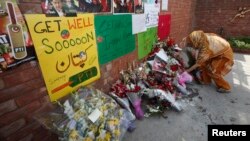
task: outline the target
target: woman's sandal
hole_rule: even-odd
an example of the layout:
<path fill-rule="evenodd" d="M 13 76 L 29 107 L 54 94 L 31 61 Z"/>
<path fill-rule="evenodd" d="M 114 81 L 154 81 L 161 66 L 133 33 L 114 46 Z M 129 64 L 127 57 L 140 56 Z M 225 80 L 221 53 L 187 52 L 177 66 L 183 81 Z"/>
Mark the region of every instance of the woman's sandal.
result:
<path fill-rule="evenodd" d="M 230 93 L 232 91 L 221 88 L 218 88 L 217 91 L 217 92 L 222 93 Z"/>

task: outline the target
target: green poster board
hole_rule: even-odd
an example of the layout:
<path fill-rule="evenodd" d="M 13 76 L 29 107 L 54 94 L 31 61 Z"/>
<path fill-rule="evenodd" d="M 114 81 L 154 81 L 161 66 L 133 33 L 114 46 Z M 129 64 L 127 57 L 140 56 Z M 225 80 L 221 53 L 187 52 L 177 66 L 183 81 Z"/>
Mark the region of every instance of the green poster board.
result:
<path fill-rule="evenodd" d="M 135 35 L 132 34 L 132 16 L 130 15 L 96 15 L 95 18 L 95 25 L 97 41 L 98 50 L 99 62 L 100 64 L 104 64 L 131 52 L 135 49 Z"/>
<path fill-rule="evenodd" d="M 143 58 L 151 52 L 153 45 L 157 40 L 157 27 L 152 27 L 154 28 L 148 28 L 147 31 L 143 32 L 138 34 L 138 58 L 141 59 Z"/>

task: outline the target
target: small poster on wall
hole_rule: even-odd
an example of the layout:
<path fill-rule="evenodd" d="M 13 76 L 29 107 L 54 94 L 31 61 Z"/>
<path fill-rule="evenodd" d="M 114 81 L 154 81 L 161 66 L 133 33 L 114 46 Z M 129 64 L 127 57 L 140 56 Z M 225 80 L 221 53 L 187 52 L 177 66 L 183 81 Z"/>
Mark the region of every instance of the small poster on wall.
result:
<path fill-rule="evenodd" d="M 104 64 L 109 62 L 115 59 L 125 55 L 131 52 L 135 49 L 135 35 L 132 34 L 132 17 L 129 13 L 125 15 L 104 15 L 106 16 L 96 15 L 95 18 L 95 25 L 97 40 L 98 50 L 99 60 L 100 64 Z"/>
<path fill-rule="evenodd" d="M 98 60 L 96 41 L 94 26 L 94 14 L 77 14 L 77 17 L 52 17 L 48 18 L 43 14 L 28 14 L 25 15 L 35 47 L 35 49 L 39 62 L 46 85 L 51 101 L 54 101 L 68 94 L 74 90 L 81 85 L 86 85 L 100 78 L 100 72 Z"/>
<path fill-rule="evenodd" d="M 157 42 L 157 27 L 151 27 L 153 28 L 148 28 L 147 31 L 140 33 L 139 33 L 137 37 L 138 37 L 138 58 L 141 59 L 148 55 L 152 50 L 153 46 L 153 44 Z"/>
<path fill-rule="evenodd" d="M 146 31 L 147 27 L 146 29 L 145 19 L 145 15 L 143 14 L 135 14 L 133 15 L 132 16 L 132 25 L 133 23 L 132 28 L 133 34 L 135 34 Z"/>
<path fill-rule="evenodd" d="M 167 14 L 163 15 L 159 15 L 158 31 L 158 38 L 161 40 L 165 39 L 170 33 L 171 17 L 171 15 L 170 14 Z"/>
<path fill-rule="evenodd" d="M 167 11 L 168 9 L 168 0 L 161 0 L 162 4 L 161 5 L 161 10 L 163 11 Z"/>
<path fill-rule="evenodd" d="M 1 10 L 0 17 L 0 73 L 4 71 L 21 63 L 22 63 L 35 59 L 35 53 L 33 44 L 24 19 L 17 5 L 15 0 L 6 0 L 4 1 L 0 1 L 0 12 Z"/>
<path fill-rule="evenodd" d="M 157 4 L 159 1 L 160 0 L 145 0 L 147 4 Z"/>
<path fill-rule="evenodd" d="M 158 15 L 160 11 L 160 6 L 159 2 L 158 4 L 148 4 L 146 3 L 144 4 L 145 8 L 146 24 L 147 27 L 154 27 L 158 26 L 158 19 L 159 19 Z"/>
<path fill-rule="evenodd" d="M 140 14 L 144 13 L 144 1 L 142 0 L 134 0 L 135 8 L 135 12 L 136 14 Z"/>
<path fill-rule="evenodd" d="M 121 14 L 130 13 L 134 13 L 134 0 L 113 0 L 113 13 L 116 14 Z"/>
<path fill-rule="evenodd" d="M 50 16 L 54 17 L 59 16 L 76 16 L 78 12 L 79 13 L 110 13 L 112 9 L 111 8 L 111 0 L 42 0 L 41 4 L 43 12 L 46 16 Z"/>

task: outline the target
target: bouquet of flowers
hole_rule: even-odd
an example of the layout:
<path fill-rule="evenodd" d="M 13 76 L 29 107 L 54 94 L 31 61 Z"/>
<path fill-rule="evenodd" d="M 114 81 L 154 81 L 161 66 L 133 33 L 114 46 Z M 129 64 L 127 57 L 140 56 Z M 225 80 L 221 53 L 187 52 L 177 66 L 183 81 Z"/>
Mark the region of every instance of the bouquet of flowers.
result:
<path fill-rule="evenodd" d="M 144 113 L 141 107 L 141 96 L 139 92 L 141 89 L 140 87 L 131 83 L 132 84 L 127 84 L 127 88 L 130 90 L 127 92 L 127 96 L 129 100 L 132 104 L 132 107 L 133 105 L 135 111 L 135 115 L 137 119 L 142 119 L 144 117 Z"/>
<path fill-rule="evenodd" d="M 91 140 L 105 141 L 109 140 L 112 141 L 116 141 L 121 140 L 124 134 L 127 130 L 131 121 L 129 113 L 127 110 L 123 109 L 110 97 L 106 95 L 100 91 L 92 88 L 81 88 L 74 92 L 71 97 L 61 104 L 61 108 L 53 111 L 49 113 L 44 114 L 38 117 L 38 121 L 50 130 L 55 131 L 59 135 L 59 139 L 63 141 L 80 141 L 84 140 L 93 141 Z"/>
<path fill-rule="evenodd" d="M 185 71 L 183 72 L 179 75 L 177 76 L 178 80 L 178 83 L 184 87 L 185 89 L 186 87 L 186 83 L 188 83 L 192 82 L 193 78 L 188 72 Z"/>
<path fill-rule="evenodd" d="M 147 95 L 150 98 L 156 97 L 161 101 L 166 101 L 170 103 L 172 107 L 176 109 L 178 111 L 182 111 L 183 108 L 182 108 L 181 104 L 176 101 L 174 96 L 168 91 L 166 91 L 159 89 L 145 89 L 143 92 L 143 94 Z"/>

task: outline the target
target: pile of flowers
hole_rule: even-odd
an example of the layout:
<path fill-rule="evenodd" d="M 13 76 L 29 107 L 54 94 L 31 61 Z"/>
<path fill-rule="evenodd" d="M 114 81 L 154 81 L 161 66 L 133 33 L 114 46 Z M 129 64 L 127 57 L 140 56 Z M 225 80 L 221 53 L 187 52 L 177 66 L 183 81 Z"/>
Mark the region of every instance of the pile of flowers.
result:
<path fill-rule="evenodd" d="M 192 93 L 187 89 L 186 84 L 192 81 L 192 76 L 185 71 L 183 60 L 180 55 L 181 48 L 176 44 L 172 38 L 169 38 L 165 41 L 157 42 L 151 52 L 143 61 L 140 65 L 135 66 L 134 64 L 128 68 L 128 70 L 121 72 L 121 78 L 111 87 L 111 92 L 115 94 L 119 97 L 125 99 L 127 98 L 132 104 L 133 110 L 137 119 L 141 119 L 145 116 L 144 111 L 147 111 L 147 115 L 153 112 L 162 112 L 170 107 L 174 108 L 178 111 L 182 111 L 182 106 L 176 99 L 177 96 L 188 95 Z M 146 110 L 141 110 L 143 109 L 141 103 L 146 99 L 142 98 L 145 97 L 150 100 L 146 105 Z"/>
<path fill-rule="evenodd" d="M 173 108 L 178 111 L 182 111 L 183 109 L 176 96 L 192 94 L 191 93 L 185 84 L 192 81 L 192 76 L 185 71 L 182 59 L 179 54 L 181 50 L 175 43 L 173 39 L 169 38 L 166 41 L 158 42 L 154 45 L 152 52 L 146 57 L 142 63 L 138 64 L 134 63 L 128 67 L 128 69 L 120 72 L 120 78 L 112 87 L 109 94 L 107 95 L 96 89 L 92 88 L 88 88 L 80 87 L 77 91 L 72 92 L 71 97 L 63 102 L 58 102 L 59 108 L 49 113 L 41 114 L 37 116 L 38 121 L 51 131 L 53 131 L 59 135 L 59 139 L 63 141 L 80 141 L 84 140 L 88 141 L 92 141 L 96 140 L 101 141 L 116 141 L 121 140 L 126 131 L 133 131 L 135 128 L 134 119 L 142 119 L 154 113 L 163 113 L 166 109 Z"/>
<path fill-rule="evenodd" d="M 124 134 L 127 130 L 134 119 L 135 119 L 131 113 L 125 109 L 122 109 L 112 98 L 98 90 L 91 88 L 85 88 L 81 87 L 76 91 L 72 93 L 71 97 L 64 102 L 58 104 L 61 105 L 60 109 L 56 109 L 56 110 L 41 116 L 38 119 L 42 124 L 50 130 L 55 131 L 59 135 L 59 139 L 63 141 L 80 141 L 84 140 L 88 141 L 92 141 L 96 140 L 101 141 L 117 141 L 121 140 Z"/>

